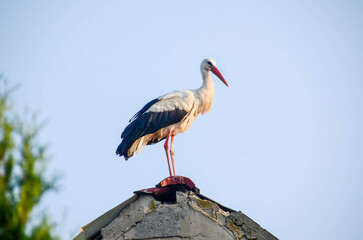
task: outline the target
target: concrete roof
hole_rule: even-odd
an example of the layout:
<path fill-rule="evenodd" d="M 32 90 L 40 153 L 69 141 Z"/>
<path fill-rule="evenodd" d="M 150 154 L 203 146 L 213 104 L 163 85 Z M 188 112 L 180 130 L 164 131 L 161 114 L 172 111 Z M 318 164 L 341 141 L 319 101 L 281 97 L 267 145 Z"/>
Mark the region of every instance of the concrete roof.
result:
<path fill-rule="evenodd" d="M 245 239 L 268 240 L 275 240 L 277 238 L 263 228 L 243 213 L 239 211 L 239 212 L 224 206 L 205 196 L 199 193 L 195 193 L 191 191 L 186 191 L 184 187 L 181 189 L 174 189 L 177 196 L 176 198 L 187 198 L 187 202 L 194 202 L 195 204 L 191 206 L 199 211 L 206 216 L 211 218 L 213 221 L 213 216 L 217 217 L 214 220 L 218 222 L 217 216 L 219 212 L 225 212 L 224 216 L 227 220 L 223 220 L 226 228 L 233 234 L 229 234 L 235 237 L 231 239 Z M 124 209 L 132 204 L 138 204 L 137 201 L 141 201 L 145 195 L 149 195 L 149 199 L 153 200 L 153 205 L 162 207 L 166 204 L 171 205 L 166 202 L 157 200 L 152 194 L 137 193 L 122 203 L 115 207 L 81 228 L 81 232 L 73 240 L 99 239 L 103 239 L 103 235 L 101 234 L 101 230 L 104 231 L 103 234 L 107 234 L 108 225 L 110 225 L 114 221 L 121 216 Z M 210 213 L 214 211 L 214 215 Z M 135 213 L 127 213 L 131 215 Z M 230 224 L 226 224 L 227 221 Z M 177 191 L 182 190 L 182 192 Z M 175 187 L 179 188 L 180 186 Z"/>

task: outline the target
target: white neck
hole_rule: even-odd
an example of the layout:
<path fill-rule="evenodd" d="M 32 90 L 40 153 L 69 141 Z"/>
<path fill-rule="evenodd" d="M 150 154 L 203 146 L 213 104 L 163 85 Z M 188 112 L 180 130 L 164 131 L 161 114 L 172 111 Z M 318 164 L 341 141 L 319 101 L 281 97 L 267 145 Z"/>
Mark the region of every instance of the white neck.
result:
<path fill-rule="evenodd" d="M 210 110 L 212 106 L 214 95 L 214 87 L 213 82 L 210 75 L 210 71 L 204 70 L 206 69 L 201 69 L 202 79 L 203 77 L 203 83 L 201 87 L 196 90 L 198 101 L 199 99 L 198 106 L 198 113 L 202 113 L 203 114 L 210 111 Z"/>

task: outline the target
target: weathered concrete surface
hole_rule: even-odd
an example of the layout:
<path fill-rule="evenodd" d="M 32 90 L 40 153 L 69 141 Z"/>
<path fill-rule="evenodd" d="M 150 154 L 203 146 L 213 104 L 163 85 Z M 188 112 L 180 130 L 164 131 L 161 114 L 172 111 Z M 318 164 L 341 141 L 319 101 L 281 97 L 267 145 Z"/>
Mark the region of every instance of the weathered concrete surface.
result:
<path fill-rule="evenodd" d="M 245 239 L 254 239 L 258 240 L 271 239 L 277 239 L 246 216 L 241 213 L 233 212 L 231 213 L 224 211 L 214 202 L 202 199 L 192 192 L 183 193 L 178 191 L 176 194 L 177 203 L 168 204 L 159 202 L 149 195 L 143 195 L 124 209 L 117 218 L 101 230 L 102 239 L 112 240 L 139 239 L 159 239 L 166 240 L 191 239 L 195 240 L 210 239 Z"/>

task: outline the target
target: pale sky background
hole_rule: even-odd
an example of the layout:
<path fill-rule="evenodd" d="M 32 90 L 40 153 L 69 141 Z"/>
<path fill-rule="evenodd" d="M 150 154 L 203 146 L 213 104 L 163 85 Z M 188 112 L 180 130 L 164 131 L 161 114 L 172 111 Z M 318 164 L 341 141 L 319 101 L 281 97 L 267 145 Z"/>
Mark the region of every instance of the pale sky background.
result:
<path fill-rule="evenodd" d="M 210 114 L 198 117 L 189 131 L 175 138 L 177 174 L 191 178 L 203 194 L 233 209 L 240 210 L 280 239 L 363 239 L 363 2 L 349 0 L 296 1 L 4 1 L 0 2 L 0 71 L 12 85 L 21 84 L 18 90 L 13 96 L 21 113 L 24 108 L 39 112 L 39 119 L 48 121 L 39 138 L 41 142 L 48 143 L 51 157 L 48 174 L 62 173 L 59 192 L 46 195 L 38 211 L 46 209 L 58 224 L 57 230 L 64 240 L 78 235 L 81 227 L 133 195 L 133 191 L 153 186 L 169 175 L 162 143 L 143 148 L 140 154 L 126 161 L 115 155 L 115 150 L 120 141 L 120 134 L 132 116 L 150 100 L 175 89 L 195 89 L 201 85 L 200 64 L 205 57 L 213 57 L 230 87 L 225 87 L 215 76 L 215 98 Z"/>

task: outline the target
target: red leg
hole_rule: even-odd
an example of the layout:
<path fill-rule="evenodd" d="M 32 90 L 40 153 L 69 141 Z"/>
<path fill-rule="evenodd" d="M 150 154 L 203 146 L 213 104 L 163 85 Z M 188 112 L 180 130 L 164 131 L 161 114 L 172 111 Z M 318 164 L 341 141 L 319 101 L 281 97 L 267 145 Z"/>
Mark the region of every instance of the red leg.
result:
<path fill-rule="evenodd" d="M 170 164 L 169 150 L 169 146 L 168 144 L 170 136 L 170 132 L 169 132 L 166 138 L 166 140 L 164 144 L 164 148 L 166 153 L 168 164 L 170 176 L 174 176 L 172 174 L 172 172 Z"/>
<path fill-rule="evenodd" d="M 175 166 L 174 155 L 175 157 L 174 148 L 174 137 L 176 136 L 172 135 L 171 136 L 171 140 L 170 155 L 171 155 L 173 168 L 174 176 L 176 175 Z"/>

